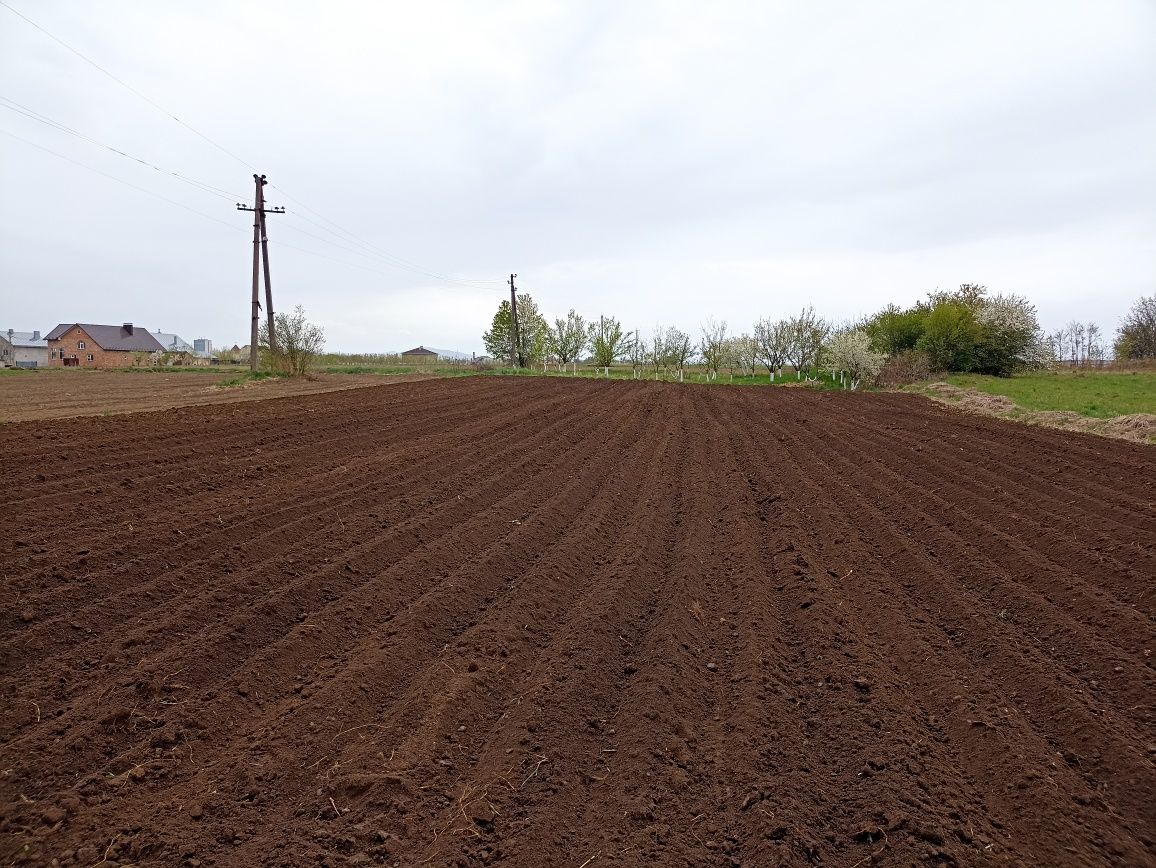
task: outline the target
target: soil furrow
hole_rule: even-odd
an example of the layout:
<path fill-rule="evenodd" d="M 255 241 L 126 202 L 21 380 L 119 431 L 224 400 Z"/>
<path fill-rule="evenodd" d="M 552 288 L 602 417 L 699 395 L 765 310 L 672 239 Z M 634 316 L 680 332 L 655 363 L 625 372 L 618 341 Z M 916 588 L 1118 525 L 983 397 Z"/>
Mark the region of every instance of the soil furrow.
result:
<path fill-rule="evenodd" d="M 0 480 L 19 505 L 0 544 L 0 863 L 81 868 L 101 864 L 186 866 L 427 865 L 481 866 L 990 864 L 1156 865 L 1156 679 L 1153 675 L 1156 453 L 1144 447 L 968 416 L 911 396 L 493 376 L 413 383 L 228 405 L 0 427 Z"/>

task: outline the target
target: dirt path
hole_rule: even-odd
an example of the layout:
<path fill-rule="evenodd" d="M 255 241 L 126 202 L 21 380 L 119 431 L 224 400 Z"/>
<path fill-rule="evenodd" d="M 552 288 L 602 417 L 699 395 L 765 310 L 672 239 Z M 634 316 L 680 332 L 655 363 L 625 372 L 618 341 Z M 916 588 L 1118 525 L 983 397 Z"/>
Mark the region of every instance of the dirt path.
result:
<path fill-rule="evenodd" d="M 243 372 L 231 371 L 213 373 L 94 371 L 80 370 L 55 370 L 0 375 L 0 422 L 55 419 L 86 415 L 107 415 L 209 404 L 227 404 L 280 397 L 311 394 L 395 382 L 427 379 L 427 375 L 415 374 L 399 375 L 317 374 L 305 379 L 278 378 L 234 384 L 243 377 Z"/>
<path fill-rule="evenodd" d="M 1155 692 L 1156 456 L 1148 447 L 961 414 L 918 397 L 543 379 L 468 378 L 165 413 L 71 420 L 67 430 L 17 423 L 0 429 L 5 516 L 0 632 L 0 861 L 33 864 L 251 865 L 581 865 L 1156 864 Z"/>

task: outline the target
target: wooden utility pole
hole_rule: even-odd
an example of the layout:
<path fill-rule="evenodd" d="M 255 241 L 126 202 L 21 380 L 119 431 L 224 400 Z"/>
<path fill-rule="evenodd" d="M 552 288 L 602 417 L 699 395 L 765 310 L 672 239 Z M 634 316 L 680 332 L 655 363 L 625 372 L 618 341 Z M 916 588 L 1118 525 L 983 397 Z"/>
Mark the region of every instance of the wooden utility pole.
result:
<path fill-rule="evenodd" d="M 516 368 L 520 367 L 520 358 L 518 350 L 520 345 L 519 336 L 519 327 L 517 311 L 517 305 L 515 279 L 517 275 L 512 273 L 509 280 L 511 295 L 511 316 L 512 320 L 511 341 L 511 365 Z"/>
<path fill-rule="evenodd" d="M 268 340 L 271 351 L 277 349 L 272 297 L 265 214 L 270 213 L 286 213 L 283 207 L 266 208 L 262 189 L 267 183 L 266 176 L 254 174 L 255 188 L 255 200 L 252 208 L 237 202 L 237 210 L 254 212 L 254 227 L 251 308 L 250 370 L 256 373 L 258 366 L 259 327 L 260 310 L 259 285 L 262 261 L 265 286 L 266 306 L 268 321 Z"/>

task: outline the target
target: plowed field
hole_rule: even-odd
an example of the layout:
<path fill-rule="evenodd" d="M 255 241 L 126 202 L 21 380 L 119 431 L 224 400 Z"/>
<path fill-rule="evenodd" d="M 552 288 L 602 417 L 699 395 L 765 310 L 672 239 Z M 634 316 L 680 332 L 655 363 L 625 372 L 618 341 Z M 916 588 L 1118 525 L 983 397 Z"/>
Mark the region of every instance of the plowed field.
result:
<path fill-rule="evenodd" d="M 7 373 L 0 375 L 0 422 L 57 419 L 82 415 L 103 415 L 138 412 L 193 405 L 233 403 L 318 393 L 405 380 L 420 380 L 431 376 L 418 373 L 397 375 L 315 373 L 308 378 L 274 378 L 258 381 L 243 382 L 244 370 L 194 372 L 142 372 L 78 369 L 51 369 L 27 373 Z"/>
<path fill-rule="evenodd" d="M 270 401 L 1 428 L 0 860 L 67 865 L 717 865 L 721 866 L 917 864 L 1148 865 L 1156 863 L 1156 618 L 1156 452 L 1147 447 L 962 415 L 917 397 L 614 382 L 482 378 L 387 386 Z"/>

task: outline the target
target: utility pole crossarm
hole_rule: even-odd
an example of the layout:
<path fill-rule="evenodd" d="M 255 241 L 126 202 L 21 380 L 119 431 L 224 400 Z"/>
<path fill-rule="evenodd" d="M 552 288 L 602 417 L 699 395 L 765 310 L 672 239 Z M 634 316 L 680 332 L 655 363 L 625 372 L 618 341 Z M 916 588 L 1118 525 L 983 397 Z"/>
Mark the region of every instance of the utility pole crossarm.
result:
<path fill-rule="evenodd" d="M 263 262 L 266 303 L 265 308 L 268 320 L 268 342 L 271 350 L 277 350 L 269 261 L 265 214 L 285 214 L 285 207 L 279 206 L 266 208 L 264 200 L 263 187 L 268 183 L 265 175 L 254 174 L 255 190 L 254 206 L 250 207 L 242 203 L 235 203 L 238 210 L 254 213 L 254 223 L 252 283 L 252 299 L 250 349 L 250 370 L 256 372 L 258 365 L 259 321 L 261 305 L 259 299 L 259 278 Z"/>

